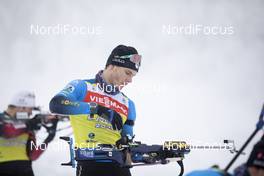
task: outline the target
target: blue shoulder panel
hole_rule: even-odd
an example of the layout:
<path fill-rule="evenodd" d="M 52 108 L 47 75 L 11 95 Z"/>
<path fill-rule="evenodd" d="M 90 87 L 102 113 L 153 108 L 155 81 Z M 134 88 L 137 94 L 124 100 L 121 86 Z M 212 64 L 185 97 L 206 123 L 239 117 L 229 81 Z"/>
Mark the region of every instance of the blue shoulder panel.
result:
<path fill-rule="evenodd" d="M 87 87 L 85 81 L 81 80 L 74 80 L 72 81 L 66 85 L 66 87 L 56 95 L 62 95 L 72 100 L 81 101 L 83 100 L 86 94 Z"/>
<path fill-rule="evenodd" d="M 87 93 L 87 88 L 86 81 L 91 82 L 94 80 L 74 80 L 69 83 L 65 88 L 56 95 L 54 96 L 50 102 L 50 111 L 54 113 L 71 115 L 80 114 L 89 114 L 90 112 L 90 107 L 88 103 L 84 102 L 83 101 Z"/>
<path fill-rule="evenodd" d="M 129 99 L 129 103 L 128 108 L 129 108 L 128 113 L 128 119 L 126 120 L 130 120 L 134 122 L 135 122 L 136 118 L 136 114 L 135 105 L 133 101 Z M 131 125 L 126 124 L 123 126 L 122 135 L 123 136 L 128 135 L 133 136 L 133 126 Z"/>

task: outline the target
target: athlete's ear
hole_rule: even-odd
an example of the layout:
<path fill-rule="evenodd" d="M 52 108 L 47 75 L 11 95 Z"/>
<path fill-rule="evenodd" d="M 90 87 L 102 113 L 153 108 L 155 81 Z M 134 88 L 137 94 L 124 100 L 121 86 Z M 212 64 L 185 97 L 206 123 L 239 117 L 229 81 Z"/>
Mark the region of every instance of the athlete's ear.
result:
<path fill-rule="evenodd" d="M 112 65 L 111 64 L 112 68 L 111 69 L 112 73 L 116 73 L 120 71 L 118 66 Z"/>
<path fill-rule="evenodd" d="M 114 65 L 110 65 L 111 67 L 110 66 L 111 70 L 115 70 L 116 68 L 116 66 Z"/>
<path fill-rule="evenodd" d="M 115 66 L 110 64 L 111 65 L 109 65 L 105 68 L 108 70 L 113 70 Z"/>

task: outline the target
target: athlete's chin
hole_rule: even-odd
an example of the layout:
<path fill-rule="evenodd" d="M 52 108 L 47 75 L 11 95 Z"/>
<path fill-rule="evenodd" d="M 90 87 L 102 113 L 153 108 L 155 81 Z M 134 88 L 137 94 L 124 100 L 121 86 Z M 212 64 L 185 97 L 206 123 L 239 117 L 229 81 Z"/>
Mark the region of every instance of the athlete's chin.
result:
<path fill-rule="evenodd" d="M 123 89 L 127 84 L 122 84 L 120 85 L 119 86 L 119 90 Z"/>
<path fill-rule="evenodd" d="M 123 85 L 118 86 L 119 88 L 119 90 L 121 90 L 126 86 Z"/>
<path fill-rule="evenodd" d="M 117 86 L 119 90 L 123 89 L 128 83 L 121 83 L 117 85 L 115 86 Z"/>

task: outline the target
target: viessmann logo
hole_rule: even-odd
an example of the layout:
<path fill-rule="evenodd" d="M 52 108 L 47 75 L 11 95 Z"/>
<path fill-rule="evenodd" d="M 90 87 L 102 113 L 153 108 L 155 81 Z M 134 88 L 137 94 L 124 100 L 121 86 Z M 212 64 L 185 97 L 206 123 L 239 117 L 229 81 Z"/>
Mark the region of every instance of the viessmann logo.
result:
<path fill-rule="evenodd" d="M 111 108 L 118 112 L 126 115 L 127 117 L 128 113 L 128 108 L 123 104 L 122 104 L 119 102 L 115 100 L 110 97 L 104 96 L 96 93 L 90 92 L 89 92 L 85 100 L 88 102 L 94 102 L 102 105 L 108 108 Z"/>

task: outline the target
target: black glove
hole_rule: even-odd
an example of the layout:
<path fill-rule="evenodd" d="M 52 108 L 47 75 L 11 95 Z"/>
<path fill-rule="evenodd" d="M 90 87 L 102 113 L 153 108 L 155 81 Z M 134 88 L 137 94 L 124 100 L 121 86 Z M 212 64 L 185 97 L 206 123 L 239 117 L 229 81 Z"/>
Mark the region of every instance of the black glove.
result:
<path fill-rule="evenodd" d="M 46 144 L 51 142 L 54 138 L 56 134 L 56 130 L 58 121 L 57 117 L 56 119 L 52 119 L 51 122 L 53 124 L 49 127 L 45 125 L 44 126 L 47 130 L 48 134 L 47 138 L 44 140 L 44 144 L 45 142 Z"/>
<path fill-rule="evenodd" d="M 116 141 L 116 145 L 118 148 L 122 148 L 122 145 L 127 145 L 132 142 L 133 142 L 133 138 L 135 138 L 130 136 L 131 135 L 125 135 L 127 136 L 123 136 L 118 140 Z"/>
<path fill-rule="evenodd" d="M 30 118 L 27 122 L 26 120 L 26 126 L 29 131 L 37 130 L 41 130 L 40 129 L 42 125 L 41 124 L 41 117 L 37 115 L 36 116 L 31 119 Z"/>
<path fill-rule="evenodd" d="M 123 122 L 121 117 L 117 112 L 113 111 L 113 113 L 111 123 L 113 127 L 114 130 L 121 130 L 123 126 Z"/>
<path fill-rule="evenodd" d="M 121 130 L 123 126 L 123 124 L 122 117 L 117 112 L 113 110 L 100 105 L 97 105 L 96 110 L 96 114 L 97 114 L 101 117 L 107 120 L 111 123 L 114 130 Z"/>

